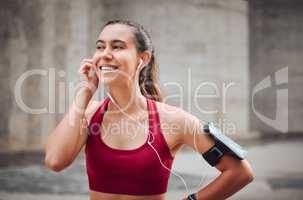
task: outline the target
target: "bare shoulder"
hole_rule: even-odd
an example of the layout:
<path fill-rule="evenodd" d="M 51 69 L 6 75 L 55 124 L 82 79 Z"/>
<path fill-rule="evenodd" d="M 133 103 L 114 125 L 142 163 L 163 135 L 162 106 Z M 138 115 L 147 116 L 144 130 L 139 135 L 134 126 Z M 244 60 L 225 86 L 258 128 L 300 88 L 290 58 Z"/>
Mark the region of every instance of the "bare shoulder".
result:
<path fill-rule="evenodd" d="M 178 142 L 182 142 L 183 137 L 185 133 L 190 133 L 195 129 L 200 128 L 200 123 L 199 119 L 195 116 L 179 107 L 174 106 L 161 102 L 157 102 L 157 107 L 159 114 L 161 122 L 161 126 L 163 130 L 167 133 L 173 133 L 174 137 Z"/>
<path fill-rule="evenodd" d="M 163 103 L 157 103 L 157 106 L 161 120 L 161 127 L 165 126 L 164 130 L 174 134 L 165 138 L 176 143 L 180 146 L 184 144 L 190 147 L 194 150 L 202 153 L 203 152 L 207 151 L 210 147 L 214 145 L 213 140 L 204 133 L 203 129 L 203 125 L 199 119 L 195 116 L 187 112 L 180 108 Z"/>
<path fill-rule="evenodd" d="M 161 122 L 166 123 L 172 123 L 181 125 L 179 126 L 183 128 L 184 128 L 188 125 L 194 125 L 199 122 L 198 118 L 195 116 L 179 107 L 174 106 L 161 102 L 157 102 L 157 108 L 160 115 L 161 121 Z"/>

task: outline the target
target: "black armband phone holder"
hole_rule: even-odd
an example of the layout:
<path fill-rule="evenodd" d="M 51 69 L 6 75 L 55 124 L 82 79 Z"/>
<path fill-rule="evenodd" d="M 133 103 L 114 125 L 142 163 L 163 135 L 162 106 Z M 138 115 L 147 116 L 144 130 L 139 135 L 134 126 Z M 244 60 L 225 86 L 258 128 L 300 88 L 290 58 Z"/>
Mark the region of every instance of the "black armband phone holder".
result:
<path fill-rule="evenodd" d="M 217 165 L 223 156 L 225 154 L 229 154 L 236 158 L 240 160 L 242 160 L 246 157 L 247 153 L 247 151 L 242 148 L 242 147 L 226 136 L 217 128 L 212 124 L 214 123 L 209 123 L 203 126 L 203 128 L 205 133 L 209 134 L 209 136 L 213 138 L 216 144 L 212 147 L 206 152 L 202 154 L 203 158 L 212 166 L 213 166 Z"/>

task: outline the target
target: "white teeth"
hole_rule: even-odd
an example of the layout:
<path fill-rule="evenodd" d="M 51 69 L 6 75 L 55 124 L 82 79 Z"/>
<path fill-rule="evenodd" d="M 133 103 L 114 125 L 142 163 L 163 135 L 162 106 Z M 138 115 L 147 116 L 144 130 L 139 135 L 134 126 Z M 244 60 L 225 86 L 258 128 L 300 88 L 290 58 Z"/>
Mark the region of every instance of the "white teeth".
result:
<path fill-rule="evenodd" d="M 110 66 L 103 66 L 102 65 L 101 70 L 108 71 L 113 71 L 117 69 L 117 68 Z"/>

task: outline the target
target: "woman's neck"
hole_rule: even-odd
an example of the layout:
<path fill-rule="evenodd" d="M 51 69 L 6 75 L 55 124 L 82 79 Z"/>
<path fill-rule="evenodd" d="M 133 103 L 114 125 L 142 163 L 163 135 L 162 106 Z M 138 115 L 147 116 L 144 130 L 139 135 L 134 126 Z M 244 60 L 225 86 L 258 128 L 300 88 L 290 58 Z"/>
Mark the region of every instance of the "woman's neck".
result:
<path fill-rule="evenodd" d="M 111 99 L 111 101 L 115 101 L 114 102 L 110 102 L 108 106 L 108 111 L 109 111 L 113 114 L 121 115 L 122 114 L 121 110 L 125 113 L 130 114 L 135 113 L 139 110 L 146 110 L 146 98 L 141 94 L 139 86 L 135 87 L 127 86 L 122 87 L 108 86 L 107 89 L 108 94 Z"/>

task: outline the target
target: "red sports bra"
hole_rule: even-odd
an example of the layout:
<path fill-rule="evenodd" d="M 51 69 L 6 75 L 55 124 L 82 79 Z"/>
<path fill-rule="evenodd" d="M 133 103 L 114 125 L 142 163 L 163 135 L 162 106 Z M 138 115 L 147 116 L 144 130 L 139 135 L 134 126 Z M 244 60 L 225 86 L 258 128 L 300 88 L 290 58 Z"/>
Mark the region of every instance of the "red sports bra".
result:
<path fill-rule="evenodd" d="M 153 100 L 146 98 L 149 118 L 149 136 L 144 144 L 135 149 L 128 150 L 118 149 L 110 147 L 102 141 L 100 127 L 102 122 L 103 116 L 111 99 L 108 96 L 94 114 L 89 124 L 89 128 L 88 137 L 85 149 L 86 159 L 86 166 L 90 190 L 108 193 L 135 195 L 152 195 L 165 193 L 167 190 L 168 180 L 171 172 L 161 165 L 159 158 L 148 142 L 148 140 L 158 153 L 162 162 L 170 170 L 174 159 L 171 154 L 162 132 L 160 125 L 159 115 L 157 111 L 156 104 Z"/>

